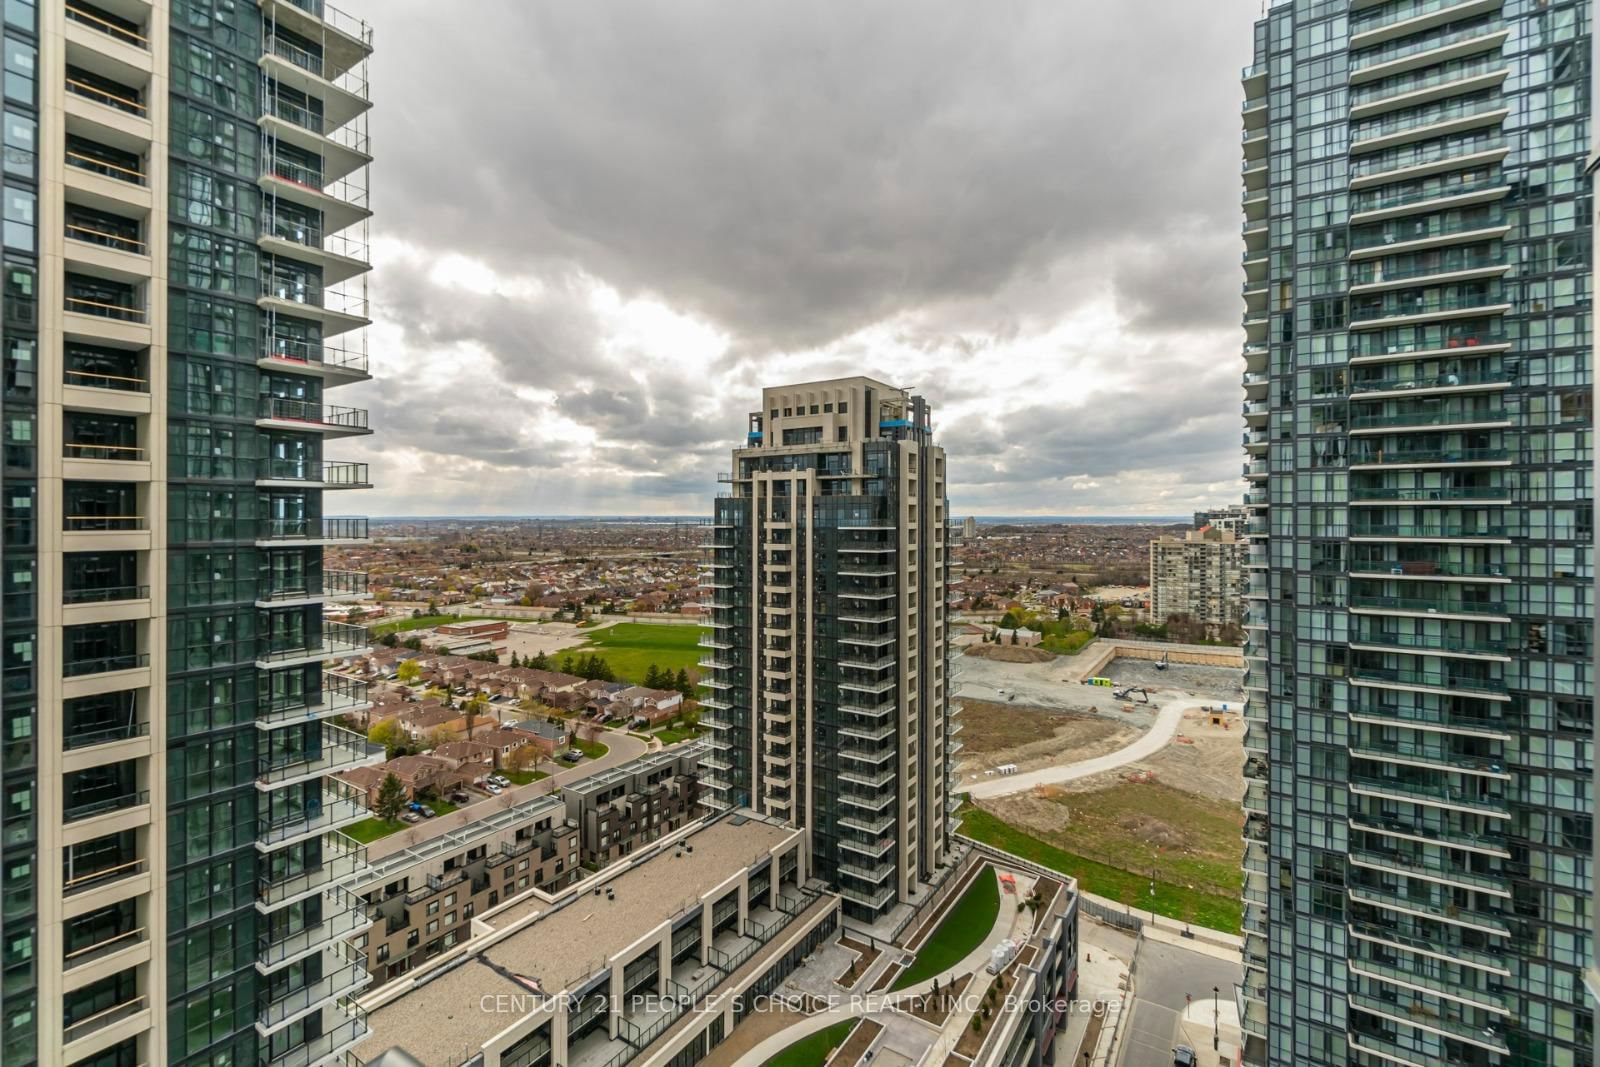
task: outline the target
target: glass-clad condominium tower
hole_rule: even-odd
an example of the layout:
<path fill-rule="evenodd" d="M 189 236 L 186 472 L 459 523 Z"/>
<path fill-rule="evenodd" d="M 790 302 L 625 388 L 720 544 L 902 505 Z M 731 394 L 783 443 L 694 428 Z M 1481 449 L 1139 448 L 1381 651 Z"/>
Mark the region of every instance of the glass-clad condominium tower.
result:
<path fill-rule="evenodd" d="M 959 745 L 951 700 L 945 603 L 948 571 L 945 456 L 933 442 L 930 410 L 923 398 L 867 378 L 857 377 L 763 390 L 761 410 L 751 414 L 746 446 L 733 451 L 729 494 L 717 498 L 706 571 L 710 632 L 705 638 L 703 722 L 712 729 L 714 749 L 701 765 L 710 803 L 751 807 L 808 829 L 812 870 L 840 890 L 848 914 L 868 920 L 916 897 L 950 848 L 953 756 Z"/>
<path fill-rule="evenodd" d="M 1589 1065 L 1594 1021 L 1582 985 L 1591 902 L 1591 216 L 1584 168 L 1590 108 L 1588 4 L 1566 0 L 1297 0 L 1275 4 L 1255 26 L 1254 63 L 1244 71 L 1245 471 L 1250 487 L 1244 891 L 1246 978 L 1239 991 L 1249 1062 L 1283 1065 Z"/>
<path fill-rule="evenodd" d="M 362 852 L 337 830 L 362 812 L 326 775 L 378 755 L 362 738 L 325 722 L 364 700 L 359 687 L 324 673 L 324 661 L 361 648 L 360 631 L 324 621 L 324 602 L 363 594 L 366 577 L 324 569 L 323 545 L 365 537 L 365 520 L 325 518 L 324 491 L 364 485 L 365 467 L 324 457 L 339 438 L 367 432 L 366 412 L 326 402 L 328 389 L 365 378 L 367 27 L 314 0 L 9 0 L 4 6 L 4 434 L 3 795 L 0 799 L 0 1063 L 25 1065 L 329 1064 L 366 1031 L 350 996 L 369 980 L 344 938 L 365 919 L 341 883 L 362 864 Z"/>

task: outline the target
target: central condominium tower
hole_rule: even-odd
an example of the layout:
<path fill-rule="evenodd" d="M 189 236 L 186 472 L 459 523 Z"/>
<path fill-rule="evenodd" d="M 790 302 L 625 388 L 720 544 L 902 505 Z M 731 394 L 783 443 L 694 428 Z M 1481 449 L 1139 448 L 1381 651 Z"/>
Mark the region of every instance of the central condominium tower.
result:
<path fill-rule="evenodd" d="M 1246 976 L 1240 991 L 1246 1062 L 1278 1065 L 1523 1067 L 1591 1064 L 1595 1020 L 1582 983 L 1592 911 L 1592 220 L 1584 168 L 1591 117 L 1588 4 L 1569 0 L 1297 0 L 1273 4 L 1255 27 L 1254 62 L 1243 72 L 1245 474 L 1250 483 L 1244 887 Z"/>
<path fill-rule="evenodd" d="M 733 450 L 730 493 L 717 499 L 706 579 L 711 633 L 706 637 L 704 723 L 713 730 L 714 753 L 701 762 L 712 804 L 753 807 L 807 829 L 813 871 L 840 889 L 849 915 L 868 920 L 915 896 L 947 854 L 953 810 L 951 756 L 958 746 L 951 702 L 945 605 L 948 570 L 945 456 L 932 440 L 930 409 L 922 398 L 862 376 L 764 390 L 761 409 L 750 416 L 746 446 Z"/>

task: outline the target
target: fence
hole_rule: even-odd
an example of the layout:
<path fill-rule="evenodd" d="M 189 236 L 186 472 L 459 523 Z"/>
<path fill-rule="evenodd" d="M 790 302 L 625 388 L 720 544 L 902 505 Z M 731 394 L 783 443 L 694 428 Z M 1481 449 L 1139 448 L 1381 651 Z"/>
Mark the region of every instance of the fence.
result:
<path fill-rule="evenodd" d="M 1080 894 L 1079 905 L 1082 913 L 1099 921 L 1136 934 L 1140 933 L 1144 924 L 1144 920 L 1130 911 L 1111 907 L 1088 899 Z"/>

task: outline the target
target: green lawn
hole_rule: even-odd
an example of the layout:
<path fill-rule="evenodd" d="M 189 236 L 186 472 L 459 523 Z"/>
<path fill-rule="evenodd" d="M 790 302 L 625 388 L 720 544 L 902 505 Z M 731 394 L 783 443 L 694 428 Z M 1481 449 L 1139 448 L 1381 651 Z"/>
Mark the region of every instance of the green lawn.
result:
<path fill-rule="evenodd" d="M 842 1046 L 857 1023 L 857 1019 L 847 1019 L 827 1027 L 793 1043 L 767 1061 L 764 1067 L 821 1067 L 830 1052 L 834 1049 Z"/>
<path fill-rule="evenodd" d="M 1242 905 L 1239 896 L 1205 892 L 1159 880 L 1155 884 L 1155 896 L 1151 896 L 1149 872 L 1136 873 L 1075 855 L 1015 827 L 976 807 L 962 808 L 961 833 L 1077 879 L 1081 890 L 1128 905 L 1136 911 L 1146 911 L 1232 934 L 1240 934 Z"/>
<path fill-rule="evenodd" d="M 905 989 L 924 981 L 952 967 L 984 942 L 994 925 L 999 913 L 999 890 L 997 880 L 992 870 L 985 869 L 978 875 L 959 900 L 945 915 L 938 927 L 924 943 L 911 964 L 894 982 L 892 990 Z"/>
<path fill-rule="evenodd" d="M 391 822 L 375 817 L 371 817 L 343 828 L 342 832 L 362 844 L 368 844 L 411 825 L 397 819 Z"/>
<path fill-rule="evenodd" d="M 538 771 L 514 771 L 504 770 L 499 772 L 514 784 L 520 786 L 549 777 L 548 772 Z"/>
<path fill-rule="evenodd" d="M 606 744 L 596 741 L 588 741 L 575 738 L 571 743 L 571 747 L 581 752 L 586 758 L 597 759 L 605 755 L 610 750 Z"/>
<path fill-rule="evenodd" d="M 661 740 L 663 744 L 669 745 L 701 736 L 704 731 L 697 727 L 692 728 L 677 726 L 668 726 L 655 731 L 655 735 Z"/>
<path fill-rule="evenodd" d="M 703 629 L 694 625 L 635 623 L 619 623 L 590 633 L 585 644 L 553 655 L 551 666 L 557 670 L 563 657 L 597 653 L 607 661 L 618 680 L 641 685 L 650 664 L 675 672 L 681 668 L 686 670 L 692 680 L 698 677 L 697 663 L 701 653 L 697 644 Z"/>

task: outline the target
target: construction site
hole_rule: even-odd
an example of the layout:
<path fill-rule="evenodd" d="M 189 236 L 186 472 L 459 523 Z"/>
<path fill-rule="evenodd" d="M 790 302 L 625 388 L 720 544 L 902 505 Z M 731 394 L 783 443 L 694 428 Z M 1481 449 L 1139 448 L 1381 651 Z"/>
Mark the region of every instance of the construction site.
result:
<path fill-rule="evenodd" d="M 963 705 L 962 783 L 972 806 L 967 824 L 998 834 L 1020 834 L 1084 866 L 1089 891 L 1133 904 L 1152 879 L 1187 895 L 1184 917 L 1226 928 L 1238 921 L 1238 843 L 1243 761 L 1241 663 L 1234 649 L 1183 647 L 1192 651 L 1106 645 L 1072 656 L 1020 662 L 980 654 L 962 656 L 957 695 Z"/>

